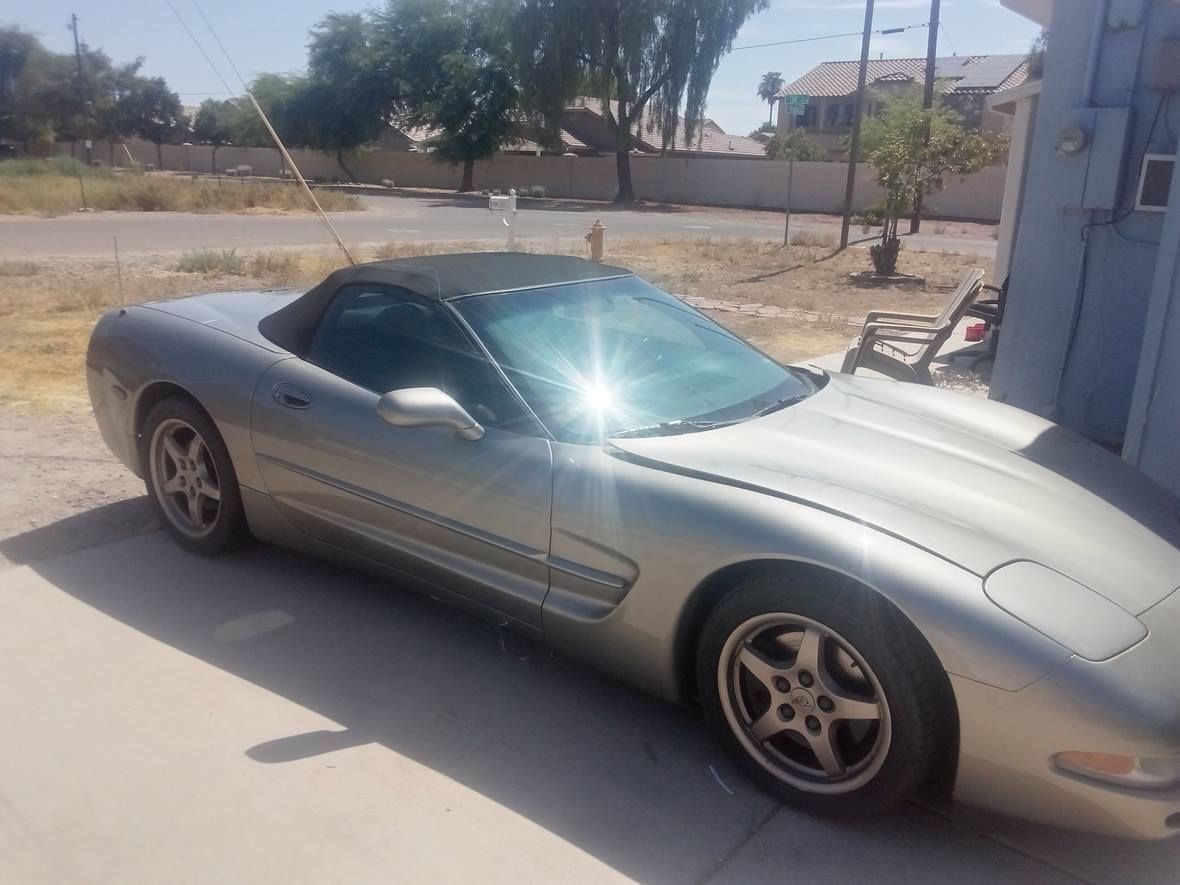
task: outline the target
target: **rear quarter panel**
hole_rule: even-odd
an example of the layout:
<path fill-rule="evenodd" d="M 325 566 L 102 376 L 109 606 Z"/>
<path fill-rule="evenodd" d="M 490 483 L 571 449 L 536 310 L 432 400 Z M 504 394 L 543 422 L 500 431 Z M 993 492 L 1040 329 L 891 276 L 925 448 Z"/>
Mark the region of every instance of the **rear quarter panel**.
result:
<path fill-rule="evenodd" d="M 291 356 L 280 349 L 260 346 L 196 321 L 141 305 L 113 310 L 102 317 L 92 334 L 86 358 L 87 379 L 93 409 L 101 433 L 110 450 L 139 477 L 144 474 L 138 451 L 139 424 L 164 385 L 175 385 L 195 398 L 215 422 L 228 449 L 241 485 L 262 489 L 252 452 L 249 426 L 252 395 L 259 378 L 271 364 Z"/>

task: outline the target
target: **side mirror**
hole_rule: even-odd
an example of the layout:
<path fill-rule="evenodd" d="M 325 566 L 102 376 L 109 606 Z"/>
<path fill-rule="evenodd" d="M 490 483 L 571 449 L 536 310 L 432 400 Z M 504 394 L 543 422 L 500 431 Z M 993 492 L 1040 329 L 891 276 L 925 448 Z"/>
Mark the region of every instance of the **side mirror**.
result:
<path fill-rule="evenodd" d="M 448 394 L 438 388 L 425 387 L 403 389 L 391 391 L 382 396 L 377 405 L 377 414 L 391 425 L 402 427 L 448 427 L 466 440 L 480 440 L 485 434 L 484 428 L 457 402 Z"/>

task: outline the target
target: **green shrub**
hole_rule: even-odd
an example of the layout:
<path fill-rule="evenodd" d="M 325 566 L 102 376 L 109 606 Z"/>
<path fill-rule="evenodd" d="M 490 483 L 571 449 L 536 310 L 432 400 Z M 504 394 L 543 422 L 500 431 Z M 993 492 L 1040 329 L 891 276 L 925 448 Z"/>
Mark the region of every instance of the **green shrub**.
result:
<path fill-rule="evenodd" d="M 195 250 L 182 255 L 176 266 L 176 270 L 185 273 L 198 273 L 206 275 L 240 275 L 244 273 L 245 267 L 244 259 L 237 254 L 236 250 Z"/>
<path fill-rule="evenodd" d="M 32 175 L 53 175 L 74 177 L 102 175 L 110 177 L 110 170 L 97 167 L 89 167 L 85 163 L 67 155 L 55 155 L 48 158 L 24 158 L 0 162 L 0 177 Z"/>

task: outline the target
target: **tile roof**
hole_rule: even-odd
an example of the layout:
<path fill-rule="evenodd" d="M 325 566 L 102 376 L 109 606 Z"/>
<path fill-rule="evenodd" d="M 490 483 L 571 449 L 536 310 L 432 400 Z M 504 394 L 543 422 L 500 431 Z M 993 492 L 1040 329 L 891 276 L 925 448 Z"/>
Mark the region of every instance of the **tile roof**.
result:
<path fill-rule="evenodd" d="M 1019 85 L 1027 78 L 1027 60 L 1025 55 L 976 55 L 940 58 L 936 60 L 935 75 L 937 79 L 954 81 L 943 88 L 948 93 L 988 93 Z M 780 90 L 778 95 L 805 94 L 814 97 L 840 97 L 849 95 L 856 91 L 859 61 L 826 61 Z M 867 67 L 867 84 L 924 81 L 926 63 L 924 58 L 869 60 Z"/>

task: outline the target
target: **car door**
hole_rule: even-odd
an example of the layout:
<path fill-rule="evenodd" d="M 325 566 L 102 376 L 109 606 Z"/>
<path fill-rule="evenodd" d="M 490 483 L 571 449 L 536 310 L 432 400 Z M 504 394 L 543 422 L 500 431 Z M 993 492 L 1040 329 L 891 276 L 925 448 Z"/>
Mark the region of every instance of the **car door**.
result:
<path fill-rule="evenodd" d="M 548 583 L 552 466 L 550 442 L 445 307 L 393 286 L 357 283 L 342 286 L 326 309 L 305 358 L 289 358 L 273 365 L 257 385 L 252 408 L 252 435 L 259 471 L 277 508 L 296 528 L 317 539 L 361 554 L 417 576 L 484 607 L 537 627 Z M 377 405 L 383 392 L 414 387 L 441 387 L 487 428 L 482 440 L 468 440 L 443 427 L 394 427 L 378 416 Z"/>

